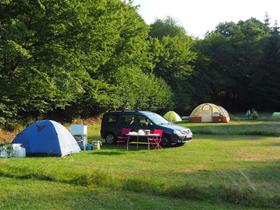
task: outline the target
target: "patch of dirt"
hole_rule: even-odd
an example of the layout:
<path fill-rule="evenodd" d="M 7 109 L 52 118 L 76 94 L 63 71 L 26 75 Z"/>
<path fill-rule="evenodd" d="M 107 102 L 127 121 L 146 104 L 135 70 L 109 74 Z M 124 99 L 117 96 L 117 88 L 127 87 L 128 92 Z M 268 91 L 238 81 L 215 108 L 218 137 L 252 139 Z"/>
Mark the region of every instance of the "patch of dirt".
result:
<path fill-rule="evenodd" d="M 20 131 L 19 130 L 9 131 L 5 131 L 7 130 L 0 129 L 0 144 L 2 144 L 11 143 L 12 141 L 15 137 Z"/>
<path fill-rule="evenodd" d="M 99 124 L 101 122 L 101 118 L 99 117 L 92 117 L 94 118 L 80 119 L 75 119 L 71 122 L 74 124 L 79 124 L 90 125 Z"/>
<path fill-rule="evenodd" d="M 26 126 L 22 127 L 20 125 L 20 127 L 12 131 L 10 131 L 4 130 L 0 128 L 0 144 L 2 144 L 11 143 L 12 141 L 21 130 L 25 129 Z M 74 119 L 72 122 L 72 124 L 78 124 L 91 125 L 100 124 L 101 122 L 101 118 L 99 117 L 91 117 L 93 118 L 81 119 Z M 70 124 L 66 123 L 64 123 L 62 124 L 66 127 L 69 127 Z M 41 120 L 43 119 L 39 119 L 37 120 Z"/>

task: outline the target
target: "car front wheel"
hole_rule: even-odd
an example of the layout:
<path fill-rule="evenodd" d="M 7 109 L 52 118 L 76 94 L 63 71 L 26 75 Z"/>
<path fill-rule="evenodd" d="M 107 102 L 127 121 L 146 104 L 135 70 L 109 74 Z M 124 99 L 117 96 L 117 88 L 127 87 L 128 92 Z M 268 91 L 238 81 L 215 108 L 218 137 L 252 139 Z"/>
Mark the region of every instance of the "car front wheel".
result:
<path fill-rule="evenodd" d="M 163 135 L 162 138 L 161 145 L 164 146 L 170 146 L 171 141 L 169 136 L 167 135 Z"/>
<path fill-rule="evenodd" d="M 115 140 L 115 138 L 113 134 L 107 134 L 105 138 L 105 143 L 109 144 L 113 144 Z"/>

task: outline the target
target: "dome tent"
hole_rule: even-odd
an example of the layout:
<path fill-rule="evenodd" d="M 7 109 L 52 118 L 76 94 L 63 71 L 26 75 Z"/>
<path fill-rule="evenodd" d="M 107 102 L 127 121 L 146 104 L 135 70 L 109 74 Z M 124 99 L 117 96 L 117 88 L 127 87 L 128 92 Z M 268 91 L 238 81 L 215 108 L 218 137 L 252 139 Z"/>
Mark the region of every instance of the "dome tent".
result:
<path fill-rule="evenodd" d="M 231 120 L 230 119 L 228 112 L 222 107 L 211 103 L 205 103 L 196 107 L 192 112 L 189 119 L 190 122 L 220 122 L 227 123 Z"/>
<path fill-rule="evenodd" d="M 18 143 L 23 145 L 26 149 L 26 154 L 30 156 L 37 155 L 35 156 L 41 155 L 46 156 L 64 156 L 69 154 L 74 153 L 80 152 L 80 148 L 78 144 L 74 138 L 68 130 L 62 125 L 54 121 L 48 120 L 42 120 L 34 123 L 29 126 L 17 135 L 13 141 L 13 143 Z"/>
<path fill-rule="evenodd" d="M 171 122 L 175 122 L 182 121 L 181 117 L 175 112 L 174 111 L 170 111 L 166 113 L 163 117 L 167 120 Z"/>

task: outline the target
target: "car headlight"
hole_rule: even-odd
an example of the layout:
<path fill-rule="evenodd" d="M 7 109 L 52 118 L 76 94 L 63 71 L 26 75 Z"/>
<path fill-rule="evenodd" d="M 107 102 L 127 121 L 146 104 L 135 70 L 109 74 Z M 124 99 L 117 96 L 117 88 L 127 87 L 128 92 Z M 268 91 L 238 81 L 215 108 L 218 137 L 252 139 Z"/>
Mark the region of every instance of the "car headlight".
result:
<path fill-rule="evenodd" d="M 174 132 L 173 133 L 178 136 L 189 136 L 187 137 L 192 136 L 192 133 L 190 129 L 185 129 L 187 130 L 180 130 L 182 131 L 178 130 L 174 130 Z"/>
<path fill-rule="evenodd" d="M 173 130 L 175 131 L 173 133 L 178 136 L 182 136 L 183 135 L 181 131 L 177 130 Z"/>
<path fill-rule="evenodd" d="M 192 133 L 190 129 L 187 130 L 187 135 L 190 136 L 192 136 Z"/>

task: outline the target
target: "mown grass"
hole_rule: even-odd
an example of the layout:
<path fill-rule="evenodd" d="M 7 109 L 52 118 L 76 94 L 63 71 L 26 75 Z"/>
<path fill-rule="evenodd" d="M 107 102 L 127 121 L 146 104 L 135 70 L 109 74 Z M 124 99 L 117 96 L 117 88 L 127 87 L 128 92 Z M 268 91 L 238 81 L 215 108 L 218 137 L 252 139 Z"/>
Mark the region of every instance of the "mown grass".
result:
<path fill-rule="evenodd" d="M 194 140 L 185 146 L 148 151 L 144 148 L 137 150 L 126 151 L 124 147 L 113 147 L 105 146 L 99 151 L 88 151 L 63 158 L 37 158 L 15 159 L 0 159 L 0 176 L 25 183 L 31 180 L 36 180 L 59 185 L 69 185 L 74 188 L 92 189 L 109 189 L 112 193 L 116 192 L 143 197 L 150 197 L 154 200 L 174 200 L 178 199 L 185 204 L 190 200 L 197 201 L 205 201 L 215 203 L 229 203 L 241 206 L 268 208 L 280 208 L 280 169 L 279 165 L 280 151 L 279 138 L 273 137 L 247 136 L 217 135 L 195 135 Z M 164 209 L 156 201 L 154 205 L 158 205 L 159 209 Z M 77 203 L 82 202 L 77 197 Z M 208 205 L 203 203 L 201 208 Z"/>
<path fill-rule="evenodd" d="M 258 117 L 257 120 L 262 121 L 277 121 L 277 119 L 273 119 L 272 117 L 272 113 L 266 112 L 260 112 L 262 113 L 258 113 Z M 230 116 L 231 120 L 236 121 L 241 121 L 243 120 L 248 121 L 248 118 L 245 113 L 233 113 L 235 114 L 230 114 Z"/>
<path fill-rule="evenodd" d="M 66 184 L 34 180 L 32 179 L 22 180 L 6 178 L 0 178 L 1 191 L 0 202 L 0 209 L 26 209 L 31 210 L 36 209 L 55 209 L 62 210 L 81 209 L 85 210 L 90 209 L 99 210 L 108 209 L 112 210 L 127 209 L 137 210 L 144 209 L 165 209 L 163 210 L 202 209 L 234 209 L 236 208 L 232 205 L 221 203 L 211 203 L 206 201 L 202 202 L 173 198 L 169 198 L 143 193 L 138 193 L 123 191 L 117 191 L 109 189 L 77 186 Z M 248 209 L 244 207 L 240 209 Z"/>
<path fill-rule="evenodd" d="M 251 135 L 272 136 L 280 136 L 280 122 L 274 121 L 247 121 L 244 120 L 240 121 L 232 121 L 229 123 L 179 123 L 179 125 L 185 126 L 190 128 L 194 134 L 202 134 L 223 135 Z"/>

